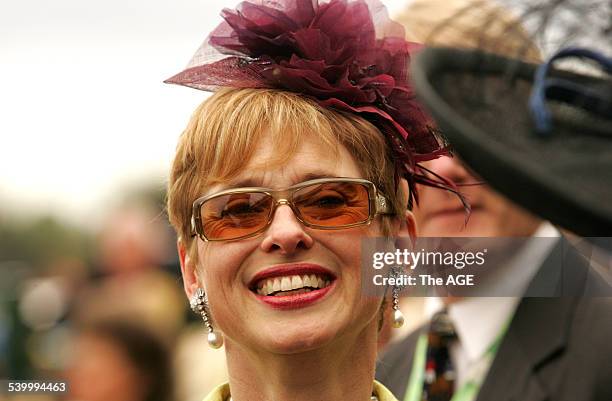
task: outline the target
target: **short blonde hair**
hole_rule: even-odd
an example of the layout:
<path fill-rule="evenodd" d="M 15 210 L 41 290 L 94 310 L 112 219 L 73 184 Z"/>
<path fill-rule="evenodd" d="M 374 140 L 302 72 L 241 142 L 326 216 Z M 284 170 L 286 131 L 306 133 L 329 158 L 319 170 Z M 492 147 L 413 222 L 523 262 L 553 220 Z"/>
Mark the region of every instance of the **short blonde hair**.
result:
<path fill-rule="evenodd" d="M 508 10 L 491 0 L 415 0 L 394 18 L 405 27 L 408 40 L 419 42 L 427 45 L 477 49 L 531 62 L 541 62 L 541 54 L 535 43 L 521 24 L 519 19 Z"/>
<path fill-rule="evenodd" d="M 190 222 L 193 201 L 202 195 L 208 186 L 230 180 L 239 174 L 252 157 L 263 136 L 270 135 L 272 141 L 278 148 L 276 160 L 267 161 L 266 166 L 282 165 L 290 159 L 306 136 L 314 136 L 330 149 L 338 151 L 338 145 L 344 146 L 352 156 L 364 177 L 374 183 L 390 201 L 396 215 L 404 216 L 406 208 L 406 194 L 395 181 L 395 168 L 391 149 L 385 138 L 377 128 L 359 116 L 322 107 L 314 101 L 295 93 L 269 89 L 222 89 L 203 102 L 195 111 L 180 138 L 171 170 L 168 187 L 167 208 L 170 221 L 185 245 L 190 249 L 192 242 Z M 382 234 L 388 236 L 391 232 L 391 219 L 387 216 L 382 216 Z"/>

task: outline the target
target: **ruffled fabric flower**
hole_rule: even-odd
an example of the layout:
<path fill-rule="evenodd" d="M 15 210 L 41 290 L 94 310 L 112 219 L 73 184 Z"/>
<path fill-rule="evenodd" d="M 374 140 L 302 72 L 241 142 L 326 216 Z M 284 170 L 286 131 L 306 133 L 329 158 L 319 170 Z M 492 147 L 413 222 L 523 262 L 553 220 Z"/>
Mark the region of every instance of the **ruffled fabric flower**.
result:
<path fill-rule="evenodd" d="M 222 13 L 224 20 L 208 37 L 184 71 L 165 81 L 208 91 L 222 87 L 249 88 L 276 88 L 299 93 L 314 99 L 324 106 L 357 114 L 372 122 L 387 138 L 394 151 L 398 174 L 405 177 L 413 190 L 415 182 L 455 190 L 451 182 L 424 174 L 417 163 L 435 158 L 447 152 L 426 114 L 416 100 L 408 79 L 410 56 L 420 45 L 405 41 L 403 27 L 389 19 L 385 7 L 377 0 L 331 0 L 325 3 L 314 0 L 253 0 L 241 2 L 235 10 L 224 9 Z"/>

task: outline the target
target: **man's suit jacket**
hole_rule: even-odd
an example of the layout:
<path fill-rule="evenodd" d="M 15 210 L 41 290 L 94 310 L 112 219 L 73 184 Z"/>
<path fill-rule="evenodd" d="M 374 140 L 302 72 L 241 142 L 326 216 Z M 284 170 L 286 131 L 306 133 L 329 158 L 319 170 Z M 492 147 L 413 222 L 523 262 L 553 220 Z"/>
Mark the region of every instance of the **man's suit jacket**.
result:
<path fill-rule="evenodd" d="M 609 294 L 609 287 L 598 278 L 594 278 L 585 259 L 570 249 L 565 257 L 563 269 L 559 268 L 559 259 L 549 255 L 539 270 L 526 293 L 541 294 L 541 286 L 550 286 L 551 278 L 555 277 L 552 291 L 557 294 L 562 293 L 564 297 L 534 298 L 523 298 L 519 304 L 477 397 L 477 401 L 612 401 L 612 297 L 580 297 L 586 286 L 600 285 L 599 294 Z M 391 346 L 378 363 L 376 378 L 388 387 L 399 400 L 403 400 L 413 362 L 413 355 L 418 337 L 425 328 L 421 328 L 400 342 Z"/>

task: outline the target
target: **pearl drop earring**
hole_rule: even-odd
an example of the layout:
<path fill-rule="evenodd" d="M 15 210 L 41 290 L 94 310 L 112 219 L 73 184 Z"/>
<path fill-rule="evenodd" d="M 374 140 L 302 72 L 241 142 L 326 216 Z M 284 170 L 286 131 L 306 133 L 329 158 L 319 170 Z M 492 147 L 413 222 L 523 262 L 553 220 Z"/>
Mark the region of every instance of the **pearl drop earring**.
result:
<path fill-rule="evenodd" d="M 190 301 L 191 309 L 197 314 L 201 316 L 208 330 L 207 341 L 210 347 L 216 349 L 220 348 L 223 344 L 223 337 L 221 333 L 215 332 L 209 315 L 209 309 L 207 296 L 202 288 L 197 288 Z"/>

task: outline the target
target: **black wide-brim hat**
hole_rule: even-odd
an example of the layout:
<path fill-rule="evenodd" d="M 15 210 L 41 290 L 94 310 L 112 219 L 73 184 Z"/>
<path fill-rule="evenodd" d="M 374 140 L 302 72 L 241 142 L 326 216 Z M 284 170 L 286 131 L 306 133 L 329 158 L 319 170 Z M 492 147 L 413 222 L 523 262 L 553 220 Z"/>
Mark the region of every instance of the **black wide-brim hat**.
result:
<path fill-rule="evenodd" d="M 552 124 L 548 132 L 543 132 L 536 127 L 529 103 L 538 66 L 476 50 L 441 48 L 428 48 L 421 52 L 412 62 L 412 78 L 417 95 L 432 115 L 454 150 L 471 168 L 494 188 L 521 206 L 556 224 L 585 237 L 612 237 L 612 81 L 609 75 L 580 74 L 552 69 L 548 74 L 549 79 L 561 79 L 581 89 L 582 96 L 571 90 L 550 88 L 545 102 L 552 115 Z"/>

